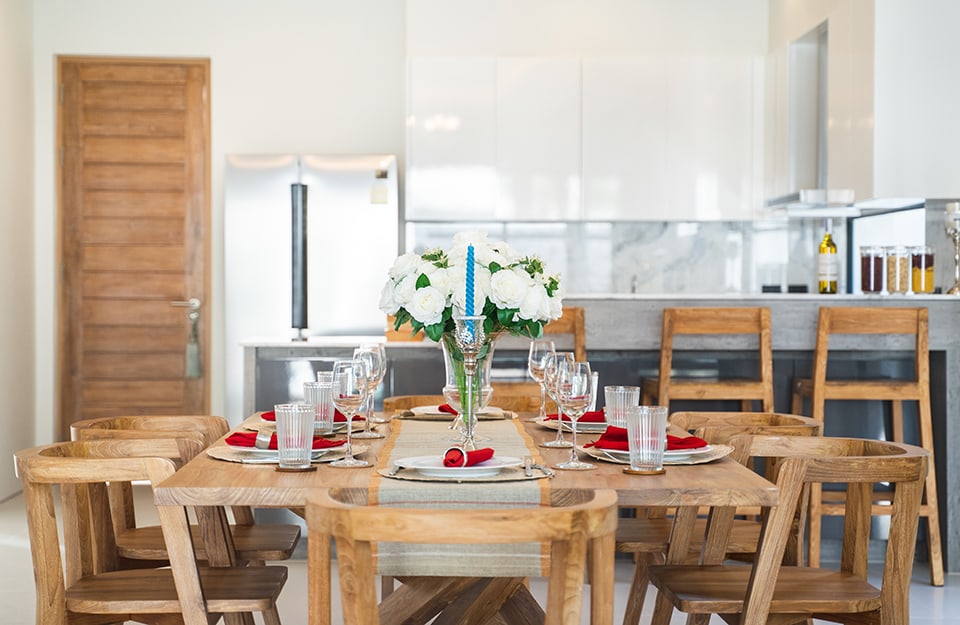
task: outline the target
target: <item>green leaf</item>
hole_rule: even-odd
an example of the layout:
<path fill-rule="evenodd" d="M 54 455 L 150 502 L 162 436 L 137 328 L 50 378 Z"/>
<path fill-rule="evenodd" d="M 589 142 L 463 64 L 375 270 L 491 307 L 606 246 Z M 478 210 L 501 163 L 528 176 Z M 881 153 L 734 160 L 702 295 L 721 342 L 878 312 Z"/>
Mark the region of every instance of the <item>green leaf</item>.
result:
<path fill-rule="evenodd" d="M 418 278 L 416 284 L 417 289 L 423 288 L 431 284 L 428 276 L 423 272 Z"/>
<path fill-rule="evenodd" d="M 518 312 L 518 309 L 497 309 L 497 318 L 500 324 L 508 328 L 512 327 L 513 323 L 513 319 L 514 315 Z"/>
<path fill-rule="evenodd" d="M 498 263 L 492 260 L 489 264 L 489 271 L 493 274 L 502 269 L 502 266 Z"/>
<path fill-rule="evenodd" d="M 438 323 L 427 326 L 424 326 L 424 330 L 427 336 L 432 340 L 437 342 L 440 341 L 443 333 L 443 323 Z"/>

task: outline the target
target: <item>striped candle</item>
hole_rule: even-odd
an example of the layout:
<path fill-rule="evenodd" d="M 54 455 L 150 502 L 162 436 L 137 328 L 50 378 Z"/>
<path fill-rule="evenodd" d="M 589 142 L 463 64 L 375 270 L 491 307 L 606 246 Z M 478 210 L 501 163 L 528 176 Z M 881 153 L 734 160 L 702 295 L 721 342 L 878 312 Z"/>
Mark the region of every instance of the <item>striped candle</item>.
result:
<path fill-rule="evenodd" d="M 469 317 L 474 316 L 474 292 L 475 288 L 474 281 L 475 280 L 474 273 L 474 256 L 475 254 L 473 245 L 468 245 L 466 259 L 466 273 L 465 296 L 465 315 Z M 471 319 L 467 324 L 468 330 L 472 341 L 473 335 L 473 322 Z"/>

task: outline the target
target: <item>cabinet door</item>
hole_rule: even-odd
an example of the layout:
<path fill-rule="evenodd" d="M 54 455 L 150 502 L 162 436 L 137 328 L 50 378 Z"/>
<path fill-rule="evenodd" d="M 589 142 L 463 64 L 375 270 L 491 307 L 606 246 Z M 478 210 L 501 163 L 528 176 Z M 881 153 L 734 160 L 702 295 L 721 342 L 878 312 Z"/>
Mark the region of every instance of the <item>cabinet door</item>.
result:
<path fill-rule="evenodd" d="M 667 61 L 667 128 L 666 159 L 669 166 L 667 182 L 670 199 L 669 218 L 697 220 L 740 219 L 751 218 L 755 196 L 753 185 L 754 112 L 753 61 L 751 57 L 669 57 Z"/>
<path fill-rule="evenodd" d="M 498 219 L 523 220 L 563 220 L 580 219 L 580 64 L 577 58 L 500 58 L 497 62 L 497 171 L 499 178 L 496 215 Z"/>
<path fill-rule="evenodd" d="M 582 95 L 583 121 L 582 157 L 584 218 L 591 221 L 663 219 L 668 203 L 666 144 L 667 99 L 665 95 L 667 81 L 665 60 L 661 57 L 584 58 Z"/>
<path fill-rule="evenodd" d="M 406 218 L 411 219 L 436 219 L 453 220 L 494 218 L 497 194 L 496 151 L 496 62 L 493 58 L 415 58 L 410 61 L 406 190 Z"/>

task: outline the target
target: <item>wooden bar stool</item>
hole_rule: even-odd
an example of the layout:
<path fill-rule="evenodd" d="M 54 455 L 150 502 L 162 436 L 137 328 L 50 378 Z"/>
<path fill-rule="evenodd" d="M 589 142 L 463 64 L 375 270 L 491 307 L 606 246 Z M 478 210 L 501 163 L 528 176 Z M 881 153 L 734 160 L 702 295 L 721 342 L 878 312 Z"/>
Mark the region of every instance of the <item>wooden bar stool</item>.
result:
<path fill-rule="evenodd" d="M 659 376 L 655 378 L 645 378 L 641 380 L 642 397 L 641 403 L 645 405 L 657 404 L 669 407 L 671 400 L 678 399 L 700 400 L 741 400 L 743 411 L 751 411 L 753 400 L 760 400 L 763 413 L 774 411 L 772 348 L 770 310 L 764 307 L 738 308 L 693 308 L 664 308 L 659 369 Z M 674 338 L 679 335 L 756 335 L 758 342 L 757 346 L 759 379 L 679 379 L 673 376 Z"/>
<path fill-rule="evenodd" d="M 932 585 L 940 586 L 944 583 L 935 469 L 933 461 L 933 439 L 929 379 L 928 331 L 928 312 L 926 308 L 865 308 L 821 307 L 819 313 L 812 379 L 798 379 L 793 382 L 792 413 L 801 414 L 805 396 L 811 399 L 811 417 L 824 424 L 826 400 L 883 400 L 892 402 L 892 440 L 903 443 L 903 400 L 917 401 L 918 409 L 920 446 L 931 453 L 930 469 L 925 481 L 925 498 L 919 514 L 927 520 L 927 540 Z M 862 380 L 827 379 L 830 335 L 865 335 L 909 335 L 915 337 L 915 376 L 913 380 L 885 379 Z M 820 561 L 820 539 L 823 515 L 844 515 L 843 492 L 816 492 L 822 490 L 818 485 L 811 493 L 808 555 L 811 566 L 818 566 Z M 883 494 L 879 493 L 873 508 L 873 515 L 890 515 L 890 506 L 884 504 Z"/>

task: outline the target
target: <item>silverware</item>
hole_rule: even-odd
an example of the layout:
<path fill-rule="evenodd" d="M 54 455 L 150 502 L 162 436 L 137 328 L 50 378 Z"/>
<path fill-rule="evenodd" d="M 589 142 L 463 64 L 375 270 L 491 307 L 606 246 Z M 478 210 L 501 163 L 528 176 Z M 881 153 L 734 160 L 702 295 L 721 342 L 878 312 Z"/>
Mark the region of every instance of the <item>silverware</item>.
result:
<path fill-rule="evenodd" d="M 554 477 L 555 473 L 552 469 L 542 464 L 531 464 L 531 468 L 540 470 L 549 478 Z"/>
<path fill-rule="evenodd" d="M 524 473 L 526 477 L 532 477 L 532 473 L 533 465 L 532 458 L 529 456 L 525 456 L 523 459 L 523 463 Z"/>
<path fill-rule="evenodd" d="M 396 464 L 388 471 L 387 475 L 388 477 L 392 477 L 397 475 L 399 471 L 402 467 L 400 465 Z"/>

